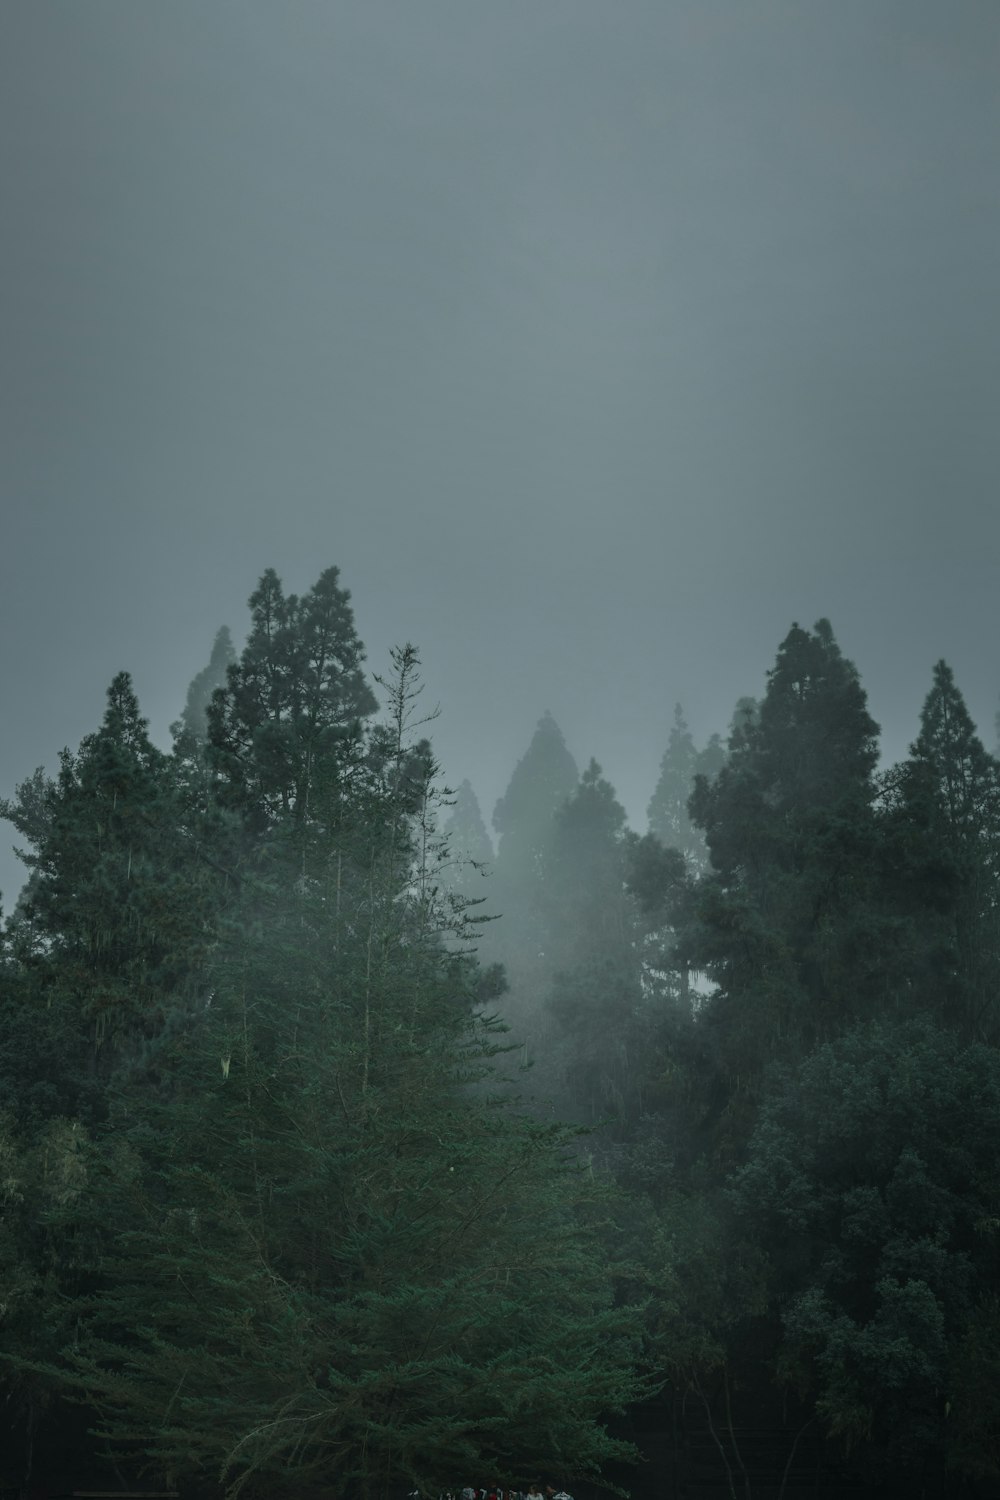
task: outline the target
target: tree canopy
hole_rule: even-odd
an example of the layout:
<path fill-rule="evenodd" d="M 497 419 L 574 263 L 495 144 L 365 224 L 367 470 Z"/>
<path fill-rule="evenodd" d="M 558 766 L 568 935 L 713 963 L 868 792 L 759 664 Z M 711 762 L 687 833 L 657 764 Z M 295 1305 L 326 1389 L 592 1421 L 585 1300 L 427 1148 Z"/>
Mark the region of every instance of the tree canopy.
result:
<path fill-rule="evenodd" d="M 369 681 L 346 590 L 332 567 L 300 598 L 268 570 L 251 596 L 248 636 L 238 654 L 223 631 L 189 691 L 170 753 L 154 744 L 128 674 L 113 677 L 99 726 L 1 805 L 19 838 L 29 878 L 0 941 L 0 1347 L 7 1486 L 27 1491 L 50 1433 L 72 1432 L 72 1452 L 205 1495 L 387 1497 L 478 1480 L 610 1482 L 636 1454 L 621 1434 L 646 1421 L 669 1436 L 676 1485 L 704 1479 L 703 1440 L 731 1499 L 760 1482 L 782 1491 L 800 1458 L 869 1486 L 899 1480 L 943 1497 L 956 1477 L 1000 1480 L 998 1225 L 1000 1221 L 1000 767 L 984 748 L 949 666 L 938 662 L 907 758 L 884 767 L 860 677 L 825 620 L 787 632 L 760 695 L 740 699 L 728 735 L 696 744 L 678 708 L 640 837 L 603 768 L 592 758 L 581 775 L 551 714 L 543 715 L 494 812 L 495 852 L 470 781 L 444 788 L 422 706 L 419 652 L 405 643 Z"/>

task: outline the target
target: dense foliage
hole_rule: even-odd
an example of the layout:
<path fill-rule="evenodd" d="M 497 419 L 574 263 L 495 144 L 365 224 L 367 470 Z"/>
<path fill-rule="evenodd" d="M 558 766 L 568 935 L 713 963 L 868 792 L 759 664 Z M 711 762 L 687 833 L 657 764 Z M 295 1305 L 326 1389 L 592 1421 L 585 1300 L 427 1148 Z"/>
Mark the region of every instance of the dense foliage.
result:
<path fill-rule="evenodd" d="M 740 699 L 728 736 L 697 747 L 678 706 L 640 838 L 595 761 L 581 774 L 551 714 L 545 714 L 494 813 L 495 852 L 470 783 L 443 795 L 420 713 L 417 653 L 400 648 L 384 678 L 368 679 L 347 593 L 332 567 L 299 599 L 268 571 L 250 598 L 250 631 L 239 655 L 224 631 L 191 686 L 170 754 L 152 744 L 128 676 L 114 677 L 101 727 L 2 806 L 21 838 L 29 877 L 0 950 L 0 1316 L 9 1454 L 5 1482 L 26 1486 L 45 1432 L 71 1432 L 70 1465 L 110 1460 L 207 1493 L 383 1496 L 470 1480 L 597 1479 L 631 1454 L 609 1425 L 650 1395 L 700 1417 L 724 1486 L 785 1482 L 804 1433 L 818 1463 L 850 1462 L 867 1481 L 945 1485 L 948 1475 L 1000 1480 L 1000 1286 L 1000 1053 L 1000 767 L 981 744 L 948 666 L 938 663 L 908 760 L 883 770 L 861 680 L 825 621 L 788 632 L 760 697 Z M 786 1434 L 766 1462 L 736 1436 L 754 1423 Z"/>
<path fill-rule="evenodd" d="M 2 1013 L 5 1075 L 27 1061 L 35 1076 L 9 1089 L 4 1155 L 7 1382 L 31 1431 L 48 1401 L 67 1395 L 88 1405 L 98 1439 L 173 1481 L 221 1482 L 231 1494 L 328 1494 L 330 1484 L 372 1497 L 486 1466 L 495 1475 L 592 1473 L 628 1451 L 604 1426 L 639 1393 L 637 1314 L 615 1297 L 602 1239 L 609 1192 L 572 1153 L 572 1131 L 528 1118 L 503 1080 L 504 1041 L 489 1007 L 498 985 L 471 953 L 461 900 L 441 894 L 431 747 L 415 735 L 419 681 L 413 648 L 395 653 L 382 721 L 363 726 L 375 709 L 345 595 L 331 569 L 304 600 L 286 600 L 273 573 L 254 592 L 249 642 L 211 698 L 205 741 L 182 720 L 173 757 L 152 748 L 127 677 L 115 678 L 103 727 L 63 762 L 57 781 L 34 777 L 5 810 L 29 844 L 31 877 L 9 932 Z"/>

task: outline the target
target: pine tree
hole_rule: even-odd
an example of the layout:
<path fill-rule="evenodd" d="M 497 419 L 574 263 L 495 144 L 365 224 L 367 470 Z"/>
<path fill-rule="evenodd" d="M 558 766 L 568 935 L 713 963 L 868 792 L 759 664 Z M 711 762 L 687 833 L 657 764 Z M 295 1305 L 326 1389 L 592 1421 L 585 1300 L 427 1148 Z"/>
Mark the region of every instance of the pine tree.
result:
<path fill-rule="evenodd" d="M 592 758 L 574 791 L 556 811 L 546 868 L 547 908 L 561 958 L 570 963 L 618 949 L 627 942 L 630 917 L 629 898 L 625 888 L 626 853 L 631 843 L 624 809 L 598 763 Z"/>
<path fill-rule="evenodd" d="M 812 1043 L 874 1005 L 883 987 L 880 934 L 872 925 L 875 834 L 874 802 L 878 728 L 870 717 L 856 669 L 842 655 L 825 620 L 810 633 L 795 625 L 782 643 L 756 718 L 746 713 L 731 735 L 729 760 L 712 784 L 699 776 L 691 805 L 693 820 L 705 830 L 713 871 L 702 883 L 699 917 L 687 939 L 696 966 L 704 968 L 718 988 L 705 1010 L 704 1022 L 714 1031 L 727 1074 L 756 1077 L 765 1059 Z"/>
<path fill-rule="evenodd" d="M 909 973 L 910 984 L 944 1014 L 984 1039 L 995 1039 L 1000 1015 L 997 997 L 1000 984 L 1000 926 L 997 897 L 1000 874 L 1000 766 L 983 748 L 950 667 L 942 660 L 934 668 L 933 684 L 922 710 L 920 731 L 908 759 L 890 778 L 895 796 L 888 821 L 895 864 L 895 892 L 905 905 L 911 929 L 910 947 L 917 964 Z"/>
<path fill-rule="evenodd" d="M 216 905 L 214 872 L 205 864 L 170 760 L 152 745 L 128 676 L 122 672 L 111 682 L 104 722 L 74 753 L 63 751 L 56 780 L 38 770 L 2 809 L 25 840 L 29 881 L 8 928 L 0 982 L 0 1132 L 11 1160 L 0 1248 L 5 1264 L 4 1379 L 7 1414 L 19 1413 L 25 1485 L 29 1485 L 34 1449 L 43 1439 L 47 1413 L 51 1431 L 77 1422 L 58 1401 L 60 1382 L 54 1370 L 40 1370 L 72 1335 L 78 1303 L 93 1293 L 115 1226 L 95 1212 L 85 1154 L 109 1107 L 109 1090 L 140 1070 L 148 1050 L 172 1030 L 182 1033 L 209 994 Z"/>
<path fill-rule="evenodd" d="M 647 811 L 649 831 L 656 835 L 666 847 L 678 849 L 689 859 L 697 862 L 703 855 L 704 843 L 688 816 L 688 804 L 692 791 L 697 762 L 697 752 L 679 702 L 674 709 L 674 720 L 660 767 L 659 779 Z"/>
<path fill-rule="evenodd" d="M 845 794 L 868 794 L 871 775 L 878 760 L 878 727 L 867 712 L 866 698 L 855 668 L 841 655 L 828 621 L 820 619 L 811 634 L 794 625 L 779 649 L 775 667 L 768 673 L 768 687 L 759 711 L 759 731 L 753 739 L 761 779 L 768 792 L 777 798 L 777 807 L 805 813 L 840 801 Z"/>
<path fill-rule="evenodd" d="M 18 915 L 23 936 L 33 942 L 35 976 L 87 1020 L 98 1047 L 109 1032 L 118 1038 L 148 1034 L 160 1025 L 167 1010 L 198 988 L 211 932 L 207 916 L 212 881 L 186 817 L 168 758 L 151 743 L 128 674 L 120 673 L 108 688 L 108 706 L 101 729 L 85 738 L 76 753 L 62 752 L 58 777 L 52 782 L 41 772 L 18 788 L 16 798 L 2 810 L 32 847 L 20 855 L 31 872 Z"/>
<path fill-rule="evenodd" d="M 215 692 L 226 687 L 228 668 L 236 662 L 236 655 L 228 628 L 224 626 L 216 634 L 208 664 L 195 677 L 189 685 L 185 704 L 180 719 L 171 727 L 176 739 L 184 738 L 197 747 L 205 743 L 208 733 L 208 711 Z"/>
<path fill-rule="evenodd" d="M 634 837 L 627 828 L 626 814 L 596 761 L 591 760 L 574 792 L 556 813 L 546 881 L 546 904 L 555 972 L 547 1005 L 555 1021 L 546 1055 L 536 1062 L 543 1079 L 555 1075 L 556 1095 L 563 1112 L 591 1123 L 613 1113 L 620 1129 L 640 1111 L 649 1029 L 643 994 L 638 910 L 625 881 Z"/>
<path fill-rule="evenodd" d="M 515 768 L 506 791 L 496 804 L 492 822 L 500 837 L 490 903 L 501 916 L 484 932 L 484 951 L 490 960 L 502 962 L 509 977 L 510 991 L 504 1011 L 515 1030 L 531 1046 L 544 1038 L 545 1022 L 542 1005 L 554 971 L 553 932 L 548 916 L 546 888 L 555 814 L 579 781 L 576 764 L 553 717 L 547 711 L 537 726 L 528 748 Z"/>
<path fill-rule="evenodd" d="M 215 964 L 213 997 L 185 1033 L 166 1036 L 158 1059 L 170 1089 L 125 1089 L 109 1133 L 121 1150 L 105 1167 L 99 1212 L 124 1227 L 103 1295 L 77 1309 L 81 1331 L 69 1355 L 71 1379 L 98 1407 L 114 1442 L 145 1454 L 172 1480 L 221 1470 L 231 1494 L 308 1496 L 353 1490 L 374 1500 L 408 1482 L 430 1487 L 483 1468 L 511 1478 L 544 1464 L 585 1475 L 623 1451 L 601 1424 L 635 1394 L 635 1318 L 615 1307 L 595 1224 L 600 1212 L 591 1179 L 570 1162 L 564 1131 L 531 1124 L 511 1109 L 491 1071 L 499 1037 L 480 1012 L 478 972 L 470 958 L 449 948 L 424 835 L 432 793 L 427 744 L 405 733 L 418 685 L 409 647 L 388 686 L 389 724 L 371 733 L 338 800 L 338 820 L 309 843 L 303 878 L 279 882 L 249 867 Z M 296 821 L 295 804 L 275 815 Z"/>
<path fill-rule="evenodd" d="M 684 718 L 681 705 L 677 703 L 667 747 L 661 761 L 659 780 L 647 810 L 649 830 L 665 847 L 679 850 L 689 863 L 693 874 L 700 874 L 707 868 L 708 856 L 703 835 L 691 820 L 689 805 L 697 774 L 712 782 L 726 762 L 726 751 L 718 734 L 713 734 L 701 751 L 697 750 Z"/>
<path fill-rule="evenodd" d="M 550 840 L 552 820 L 557 810 L 572 792 L 578 780 L 576 764 L 552 715 L 547 710 L 537 726 L 530 745 L 516 767 L 506 791 L 496 804 L 492 824 L 500 836 L 498 867 L 508 885 L 537 879 Z"/>
<path fill-rule="evenodd" d="M 376 710 L 376 700 L 362 672 L 364 651 L 355 631 L 349 593 L 338 586 L 339 570 L 328 567 L 305 597 L 285 596 L 276 572 L 268 569 L 250 598 L 251 628 L 239 661 L 228 669 L 226 687 L 215 694 L 208 710 L 210 761 L 221 780 L 228 803 L 239 810 L 252 831 L 263 834 L 273 818 L 292 812 L 299 832 L 308 822 L 311 796 L 337 774 L 338 761 L 349 761 L 363 720 Z"/>
<path fill-rule="evenodd" d="M 949 666 L 942 659 L 934 667 L 933 684 L 922 709 L 920 734 L 910 750 L 914 766 L 927 769 L 942 816 L 942 829 L 951 847 L 979 853 L 983 842 L 983 833 L 996 815 L 996 763 L 983 747 Z"/>

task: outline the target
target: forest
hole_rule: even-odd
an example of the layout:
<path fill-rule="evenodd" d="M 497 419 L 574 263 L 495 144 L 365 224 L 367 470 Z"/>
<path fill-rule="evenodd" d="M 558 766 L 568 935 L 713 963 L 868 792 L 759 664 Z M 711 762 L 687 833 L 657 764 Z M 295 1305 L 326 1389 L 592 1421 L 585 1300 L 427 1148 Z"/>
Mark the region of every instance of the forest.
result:
<path fill-rule="evenodd" d="M 139 1489 L 261 1500 L 433 1495 L 471 1483 L 776 1500 L 845 1493 L 996 1494 L 1000 1471 L 1000 762 L 985 748 L 947 663 L 934 665 L 907 759 L 885 767 L 861 679 L 825 620 L 791 627 L 726 730 L 697 745 L 678 706 L 642 834 L 632 830 L 601 765 L 580 765 L 546 712 L 487 824 L 471 783 L 442 785 L 416 649 L 401 645 L 382 675 L 369 672 L 347 593 L 334 566 L 298 597 L 268 570 L 252 593 L 243 649 L 222 629 L 178 716 L 169 752 L 153 744 L 129 675 L 114 676 L 98 727 L 0 805 L 15 832 L 27 882 L 3 925 L 0 955 L 0 1359 L 3 1495 Z"/>

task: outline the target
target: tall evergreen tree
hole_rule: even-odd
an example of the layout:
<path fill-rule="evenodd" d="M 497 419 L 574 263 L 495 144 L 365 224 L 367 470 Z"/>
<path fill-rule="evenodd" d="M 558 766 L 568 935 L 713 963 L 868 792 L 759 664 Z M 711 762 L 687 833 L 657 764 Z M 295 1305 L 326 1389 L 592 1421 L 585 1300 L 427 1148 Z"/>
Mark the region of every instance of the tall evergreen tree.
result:
<path fill-rule="evenodd" d="M 697 750 L 683 715 L 682 707 L 677 703 L 667 746 L 661 761 L 659 780 L 647 810 L 649 831 L 666 847 L 679 850 L 690 864 L 693 873 L 702 873 L 709 863 L 704 836 L 691 820 L 689 805 L 697 774 L 713 782 L 725 763 L 726 751 L 718 734 L 713 734 L 701 751 Z"/>
<path fill-rule="evenodd" d="M 305 596 L 285 595 L 275 571 L 267 570 L 250 598 L 251 628 L 239 661 L 228 669 L 226 687 L 216 693 L 208 710 L 210 759 L 221 779 L 229 801 L 258 833 L 266 829 L 274 817 L 291 812 L 298 831 L 308 820 L 311 794 L 335 773 L 338 761 L 349 757 L 362 720 L 374 712 L 377 703 L 361 669 L 365 653 L 355 631 L 349 593 L 338 585 L 339 570 L 328 567 Z"/>
<path fill-rule="evenodd" d="M 232 1494 L 319 1496 L 333 1488 L 380 1500 L 405 1484 L 450 1483 L 483 1467 L 511 1478 L 545 1464 L 584 1475 L 621 1451 L 601 1422 L 634 1394 L 634 1317 L 612 1307 L 588 1179 L 569 1163 L 564 1132 L 532 1125 L 486 1088 L 497 1038 L 479 1012 L 476 965 L 447 946 L 426 865 L 427 749 L 402 733 L 416 689 L 414 656 L 405 652 L 389 694 L 390 718 L 341 790 L 338 821 L 310 843 L 303 877 L 278 883 L 250 867 L 241 889 L 255 888 L 223 935 L 212 998 L 187 1033 L 168 1036 L 159 1057 L 171 1088 L 124 1090 L 108 1136 L 120 1149 L 104 1172 L 99 1211 L 125 1226 L 105 1293 L 77 1309 L 81 1331 L 68 1355 L 72 1379 L 97 1405 L 114 1440 L 142 1452 L 173 1479 L 221 1470 Z M 297 823 L 292 802 L 273 816 Z"/>
<path fill-rule="evenodd" d="M 984 749 L 949 666 L 942 660 L 934 668 L 933 684 L 922 710 L 920 731 L 907 761 L 889 778 L 894 795 L 887 821 L 894 858 L 894 895 L 906 905 L 913 933 L 909 950 L 920 962 L 908 973 L 909 985 L 950 1018 L 981 1038 L 996 1039 L 1000 1023 L 1000 926 L 998 890 L 1000 879 L 1000 766 Z"/>
<path fill-rule="evenodd" d="M 697 752 L 680 704 L 675 705 L 674 718 L 665 752 L 661 761 L 659 779 L 647 810 L 649 829 L 667 847 L 678 849 L 688 858 L 694 861 L 703 857 L 704 843 L 698 831 L 690 821 L 688 807 L 697 766 Z"/>
<path fill-rule="evenodd" d="M 625 883 L 626 855 L 631 843 L 625 811 L 597 762 L 592 758 L 574 791 L 556 811 L 547 863 L 547 908 L 553 928 L 557 930 L 558 961 L 571 963 L 587 956 L 595 958 L 628 942 L 630 908 Z"/>
<path fill-rule="evenodd" d="M 557 810 L 572 792 L 578 780 L 577 766 L 551 713 L 546 711 L 537 726 L 529 747 L 516 766 L 507 789 L 494 808 L 493 825 L 500 836 L 498 866 L 507 885 L 537 879 L 550 841 L 552 820 Z"/>
<path fill-rule="evenodd" d="M 236 655 L 228 628 L 223 625 L 216 634 L 208 664 L 194 677 L 189 686 L 184 708 L 177 723 L 171 726 L 175 736 L 188 738 L 194 746 L 204 744 L 208 734 L 208 711 L 215 692 L 226 687 L 228 668 L 236 662 Z"/>
<path fill-rule="evenodd" d="M 910 750 L 914 766 L 927 770 L 942 817 L 942 832 L 951 847 L 980 851 L 983 846 L 983 833 L 995 818 L 996 778 L 997 764 L 983 747 L 950 668 L 943 660 L 935 664 L 932 687 L 922 708 L 920 733 Z"/>
<path fill-rule="evenodd" d="M 71 1004 L 88 1021 L 97 1044 L 109 1033 L 147 1034 L 159 1026 L 167 1010 L 203 983 L 203 962 L 212 939 L 207 914 L 211 881 L 177 791 L 169 760 L 151 742 L 127 673 L 120 673 L 108 688 L 108 706 L 101 729 L 85 738 L 76 753 L 62 752 L 58 777 L 51 782 L 41 772 L 18 788 L 17 798 L 3 805 L 3 812 L 32 846 L 20 855 L 31 872 L 19 913 L 22 942 L 34 943 L 33 964 L 37 979 Z"/>
<path fill-rule="evenodd" d="M 867 712 L 866 698 L 855 667 L 841 655 L 828 620 L 820 619 L 811 634 L 794 625 L 779 649 L 759 713 L 758 730 L 751 741 L 764 787 L 778 799 L 777 807 L 802 813 L 840 802 L 845 795 L 869 795 L 870 779 L 878 758 L 878 727 Z"/>
<path fill-rule="evenodd" d="M 216 873 L 206 860 L 172 761 L 152 745 L 127 673 L 112 681 L 103 723 L 74 753 L 64 751 L 54 781 L 38 770 L 2 809 L 24 839 L 29 878 L 6 935 L 6 959 L 0 975 L 0 1134 L 10 1159 L 0 1252 L 4 1262 L 3 1368 L 6 1414 L 18 1420 L 6 1446 L 24 1452 L 19 1464 L 27 1487 L 42 1422 L 75 1431 L 77 1418 L 58 1403 L 57 1377 L 36 1367 L 71 1337 L 78 1300 L 93 1293 L 113 1230 L 93 1209 L 85 1153 L 109 1106 L 109 1091 L 138 1069 L 165 1034 L 185 1031 L 210 993 L 218 900 Z"/>
<path fill-rule="evenodd" d="M 485 951 L 490 960 L 503 962 L 509 976 L 510 990 L 505 1012 L 517 1032 L 535 1041 L 545 1029 L 542 1004 L 554 971 L 551 925 L 547 916 L 546 885 L 556 812 L 578 783 L 577 766 L 552 715 L 547 711 L 537 726 L 527 750 L 517 764 L 505 793 L 496 804 L 492 822 L 500 837 L 490 898 L 500 916 L 485 935 Z"/>
<path fill-rule="evenodd" d="M 625 811 L 595 760 L 591 760 L 574 792 L 556 813 L 546 881 L 546 907 L 555 972 L 548 1007 L 557 1024 L 548 1044 L 552 1055 L 538 1065 L 543 1075 L 555 1073 L 561 1086 L 557 1095 L 563 1111 L 591 1122 L 613 1113 L 621 1124 L 641 1109 L 641 1083 L 646 1074 L 644 1051 L 649 1040 L 642 982 L 640 938 L 637 906 L 626 884 L 630 852 L 635 840 L 627 828 Z"/>
<path fill-rule="evenodd" d="M 702 885 L 699 920 L 689 938 L 696 966 L 704 968 L 718 988 L 706 1006 L 704 1021 L 714 1030 L 729 1077 L 755 1077 L 766 1058 L 810 1044 L 871 1006 L 881 985 L 879 934 L 871 928 L 875 782 L 877 735 L 855 667 L 841 655 L 828 622 L 820 620 L 812 633 L 794 625 L 779 650 L 757 718 L 747 715 L 731 736 L 729 761 L 712 784 L 699 777 L 691 806 L 693 818 L 705 831 L 713 869 Z"/>

